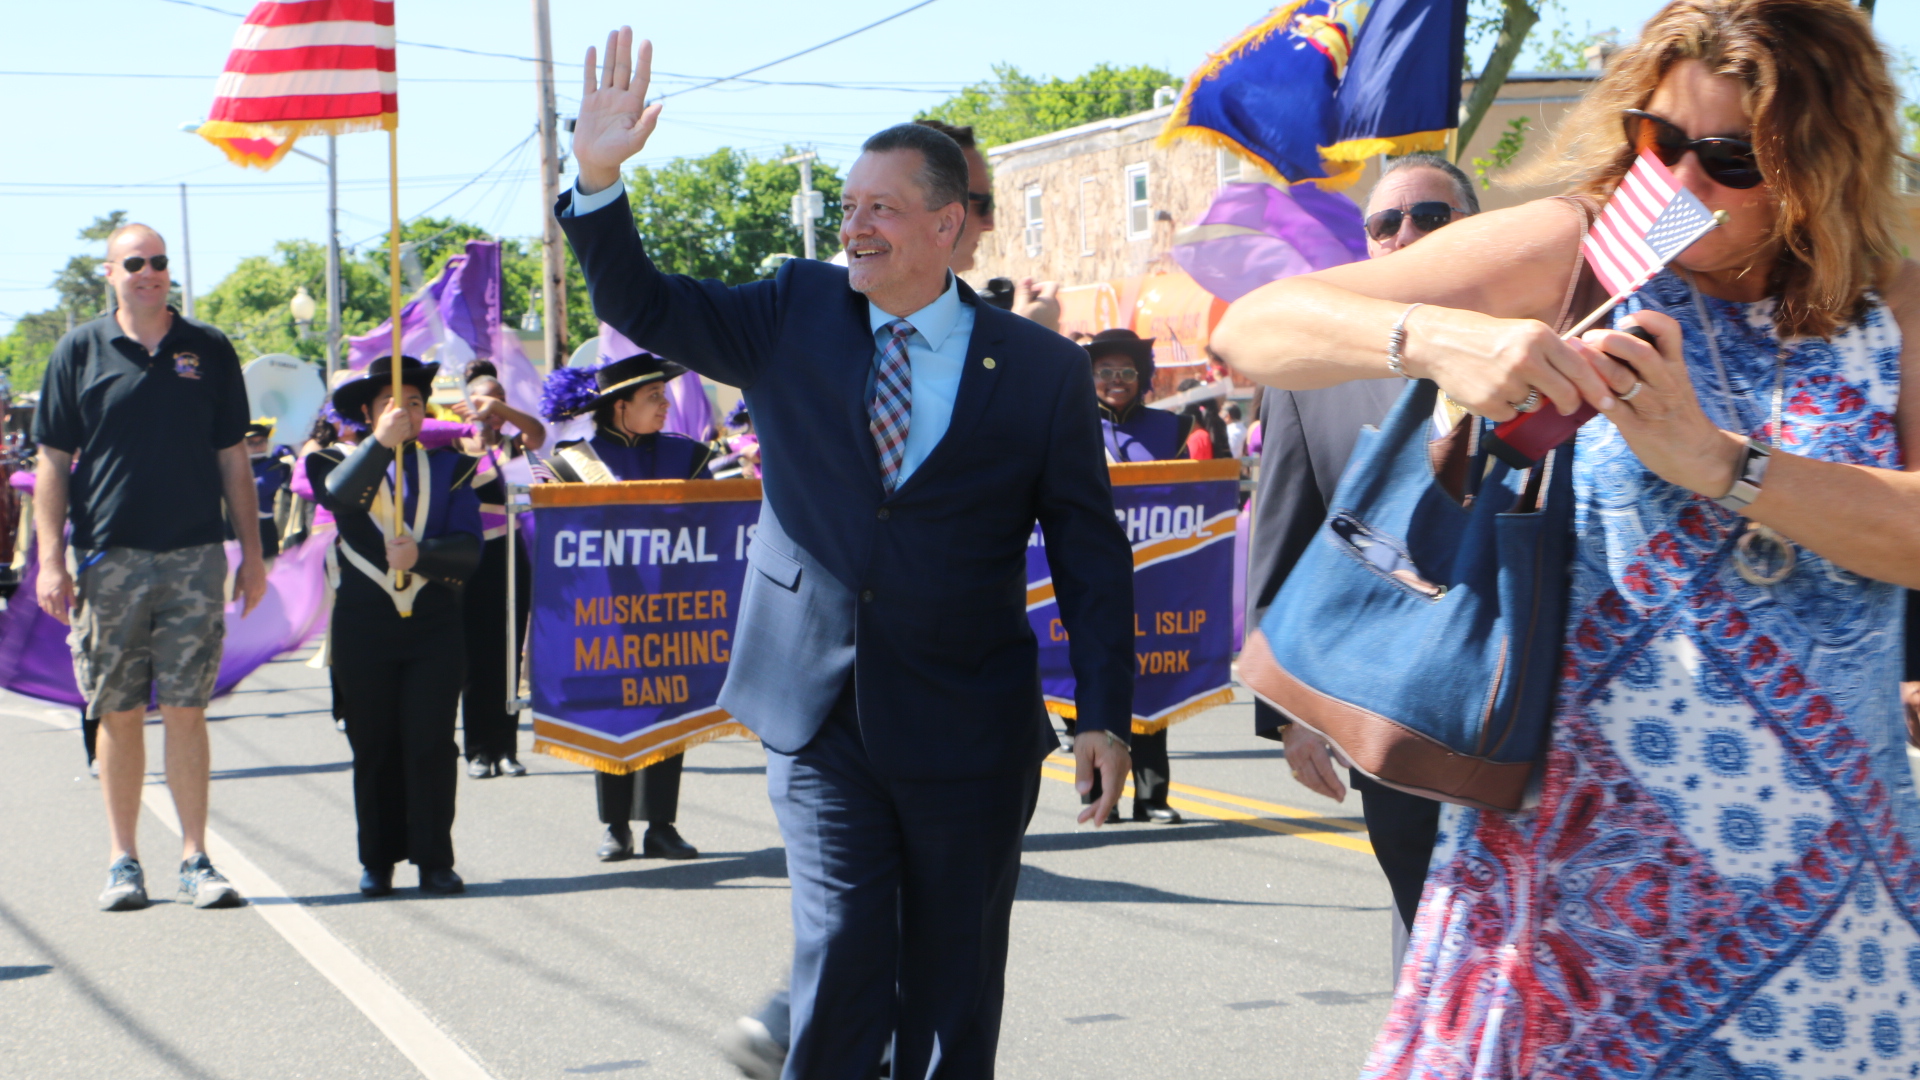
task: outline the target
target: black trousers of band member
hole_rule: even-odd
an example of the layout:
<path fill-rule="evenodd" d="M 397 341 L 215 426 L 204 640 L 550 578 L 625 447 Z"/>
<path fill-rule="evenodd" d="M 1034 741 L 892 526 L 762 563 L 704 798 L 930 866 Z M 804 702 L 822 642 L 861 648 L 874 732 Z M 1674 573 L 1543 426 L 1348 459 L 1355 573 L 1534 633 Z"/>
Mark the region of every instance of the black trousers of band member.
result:
<path fill-rule="evenodd" d="M 1136 807 L 1166 807 L 1170 781 L 1170 763 L 1168 751 L 1169 727 L 1153 734 L 1132 734 L 1131 739 L 1131 753 Z M 1093 788 L 1085 798 L 1088 803 L 1099 800 L 1103 792 L 1101 776 L 1096 771 Z M 1077 734 L 1075 721 L 1062 718 L 1070 738 Z"/>
<path fill-rule="evenodd" d="M 508 666 L 505 653 L 508 621 L 505 608 L 507 591 L 506 539 L 502 537 L 485 541 L 480 567 L 465 587 L 464 598 L 467 667 L 461 710 L 465 755 L 470 760 L 481 753 L 495 760 L 517 756 L 518 715 L 506 707 L 519 688 L 507 686 Z M 530 603 L 531 568 L 523 544 L 514 544 L 517 581 L 514 650 L 517 656 L 524 644 Z"/>
<path fill-rule="evenodd" d="M 1440 803 L 1378 783 L 1358 771 L 1350 770 L 1350 785 L 1360 796 L 1363 814 L 1376 859 L 1387 878 L 1404 925 L 1409 929 L 1413 926 L 1437 837 Z"/>
<path fill-rule="evenodd" d="M 374 869 L 409 860 L 424 870 L 451 868 L 454 863 L 452 839 L 459 754 L 453 735 L 464 672 L 465 642 L 457 605 L 450 612 L 401 620 L 396 613 L 369 616 L 357 610 L 336 611 L 332 642 L 334 675 L 352 749 L 359 854 L 362 865 Z"/>
<path fill-rule="evenodd" d="M 678 754 L 633 773 L 618 775 L 601 772 L 596 774 L 596 789 L 600 822 L 609 825 L 638 821 L 671 825 L 675 820 L 685 754 Z"/>

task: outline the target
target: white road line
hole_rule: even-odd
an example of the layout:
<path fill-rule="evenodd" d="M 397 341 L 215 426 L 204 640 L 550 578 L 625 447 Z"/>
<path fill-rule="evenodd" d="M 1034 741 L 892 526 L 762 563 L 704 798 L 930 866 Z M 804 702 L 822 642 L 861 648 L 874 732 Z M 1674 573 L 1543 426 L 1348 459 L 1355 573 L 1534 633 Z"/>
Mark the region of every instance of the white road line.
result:
<path fill-rule="evenodd" d="M 324 976 L 406 1056 L 427 1080 L 495 1080 L 487 1070 L 394 983 L 330 931 L 239 850 L 211 828 L 206 829 L 208 856 L 248 900 L 251 907 L 318 972 Z M 8 711 L 67 731 L 76 728 L 72 710 L 59 710 L 2 690 Z M 147 784 L 142 791 L 142 803 L 177 837 L 181 831 L 172 801 L 163 784 Z M 155 880 L 157 898 L 170 899 L 174 882 L 171 873 Z"/>

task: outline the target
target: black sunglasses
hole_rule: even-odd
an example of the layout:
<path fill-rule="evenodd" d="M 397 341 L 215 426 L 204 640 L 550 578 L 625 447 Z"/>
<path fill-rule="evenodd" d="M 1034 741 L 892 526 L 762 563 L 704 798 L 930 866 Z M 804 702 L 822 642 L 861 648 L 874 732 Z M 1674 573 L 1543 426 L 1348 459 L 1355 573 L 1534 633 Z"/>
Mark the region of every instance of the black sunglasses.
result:
<path fill-rule="evenodd" d="M 994 200 L 991 192 L 986 193 L 968 192 L 967 198 L 970 203 L 976 205 L 981 216 L 991 216 L 993 212 Z"/>
<path fill-rule="evenodd" d="M 1715 182 L 1730 189 L 1750 189 L 1763 181 L 1750 141 L 1717 136 L 1690 141 L 1685 132 L 1668 120 L 1640 110 L 1622 110 L 1627 141 L 1636 153 L 1651 149 L 1663 164 L 1672 169 L 1689 151 L 1695 154 L 1703 171 Z"/>
<path fill-rule="evenodd" d="M 1423 233 L 1431 232 L 1451 222 L 1456 214 L 1467 214 L 1471 212 L 1440 201 L 1428 201 L 1413 204 L 1406 208 L 1392 208 L 1375 213 L 1366 219 L 1365 226 L 1368 233 L 1375 241 L 1382 241 L 1398 233 L 1405 218 L 1411 218 L 1416 229 Z"/>
<path fill-rule="evenodd" d="M 164 271 L 169 267 L 168 255 L 162 254 L 150 258 L 138 256 L 127 257 L 121 264 L 128 274 L 138 273 L 145 267 L 150 264 L 155 271 Z"/>

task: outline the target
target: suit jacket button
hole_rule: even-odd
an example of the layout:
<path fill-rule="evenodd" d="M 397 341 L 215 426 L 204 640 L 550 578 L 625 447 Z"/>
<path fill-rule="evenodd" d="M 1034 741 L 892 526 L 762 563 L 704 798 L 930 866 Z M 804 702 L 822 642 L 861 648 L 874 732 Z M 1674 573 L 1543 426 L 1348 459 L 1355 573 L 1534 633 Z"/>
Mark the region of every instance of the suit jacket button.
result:
<path fill-rule="evenodd" d="M 996 362 L 992 357 L 983 358 L 983 367 L 989 370 L 996 368 Z"/>
<path fill-rule="evenodd" d="M 890 519 L 890 509 L 883 507 L 877 511 L 877 519 L 884 521 Z"/>
<path fill-rule="evenodd" d="M 863 590 L 860 595 L 862 602 L 871 602 L 874 597 L 873 591 L 869 589 L 870 590 Z"/>

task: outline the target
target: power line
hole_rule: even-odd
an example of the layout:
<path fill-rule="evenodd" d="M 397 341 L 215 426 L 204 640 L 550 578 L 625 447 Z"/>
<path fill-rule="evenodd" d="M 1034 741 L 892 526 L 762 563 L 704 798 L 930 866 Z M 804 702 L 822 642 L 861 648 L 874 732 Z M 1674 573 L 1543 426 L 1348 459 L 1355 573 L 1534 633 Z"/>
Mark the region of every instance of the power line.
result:
<path fill-rule="evenodd" d="M 734 81 L 751 74 L 820 50 L 868 31 L 931 4 L 937 0 L 920 0 L 910 6 L 871 23 L 816 45 L 728 76 L 715 79 L 703 84 L 661 95 L 656 101 L 692 92 L 725 82 Z"/>

